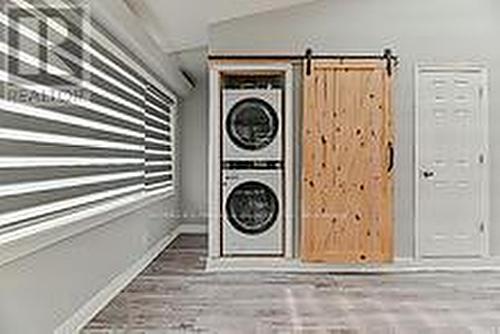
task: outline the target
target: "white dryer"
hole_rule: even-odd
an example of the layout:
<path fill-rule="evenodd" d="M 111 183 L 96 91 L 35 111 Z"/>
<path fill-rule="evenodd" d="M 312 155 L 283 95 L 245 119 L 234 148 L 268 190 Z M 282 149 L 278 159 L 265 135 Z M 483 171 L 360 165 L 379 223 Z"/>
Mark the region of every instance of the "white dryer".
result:
<path fill-rule="evenodd" d="M 223 151 L 222 153 L 224 160 L 247 160 L 271 160 L 278 161 L 283 159 L 283 138 L 282 134 L 283 96 L 283 89 L 227 89 L 223 91 Z"/>
<path fill-rule="evenodd" d="M 231 169 L 223 171 L 222 240 L 222 256 L 284 256 L 284 228 L 282 170 L 278 169 L 248 170 L 240 170 Z"/>

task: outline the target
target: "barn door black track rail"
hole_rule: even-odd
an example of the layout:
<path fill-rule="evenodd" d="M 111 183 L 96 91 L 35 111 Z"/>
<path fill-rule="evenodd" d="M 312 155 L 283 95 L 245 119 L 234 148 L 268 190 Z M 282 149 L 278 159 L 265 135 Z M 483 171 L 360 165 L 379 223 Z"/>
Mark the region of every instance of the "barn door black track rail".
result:
<path fill-rule="evenodd" d="M 282 54 L 272 54 L 266 55 L 262 54 L 240 55 L 209 55 L 207 59 L 212 60 L 289 60 L 291 61 L 296 60 L 307 60 L 306 69 L 306 74 L 310 76 L 312 69 L 312 60 L 322 59 L 324 60 L 331 59 L 344 60 L 355 59 L 363 60 L 376 59 L 385 60 L 387 64 L 386 67 L 388 75 L 392 76 L 394 69 L 399 63 L 399 57 L 395 55 L 391 49 L 384 49 L 382 54 L 314 54 L 312 49 L 308 48 L 304 55 Z"/>

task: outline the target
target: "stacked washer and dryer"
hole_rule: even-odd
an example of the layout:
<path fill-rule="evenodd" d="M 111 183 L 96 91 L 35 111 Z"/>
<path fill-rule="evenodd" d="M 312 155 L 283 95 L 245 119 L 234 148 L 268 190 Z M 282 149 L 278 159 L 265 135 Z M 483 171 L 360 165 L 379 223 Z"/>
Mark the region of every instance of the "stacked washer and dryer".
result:
<path fill-rule="evenodd" d="M 283 214 L 283 134 L 282 124 L 283 112 L 282 105 L 283 89 L 269 88 L 271 89 L 231 89 L 223 90 L 223 149 L 222 153 L 223 161 L 222 183 L 223 205 L 222 245 L 223 255 L 229 256 L 246 255 L 274 255 L 278 256 L 283 254 L 284 225 Z"/>
<path fill-rule="evenodd" d="M 286 214 L 286 158 L 285 121 L 287 104 L 285 84 L 286 72 L 282 71 L 269 76 L 239 75 L 231 84 L 221 83 L 220 98 L 220 154 L 220 201 L 219 205 L 220 233 L 211 233 L 210 238 L 221 238 L 216 242 L 220 247 L 219 257 L 284 257 L 287 252 L 287 236 L 292 231 L 287 231 Z"/>

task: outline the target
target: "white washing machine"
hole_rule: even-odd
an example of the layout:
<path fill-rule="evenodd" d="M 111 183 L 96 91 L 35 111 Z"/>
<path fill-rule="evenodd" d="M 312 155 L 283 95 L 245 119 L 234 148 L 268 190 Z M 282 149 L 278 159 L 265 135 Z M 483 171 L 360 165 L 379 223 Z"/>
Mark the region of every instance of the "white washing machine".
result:
<path fill-rule="evenodd" d="M 225 169 L 223 173 L 222 238 L 222 256 L 284 256 L 284 240 L 283 187 L 283 171 L 279 169 L 247 170 L 234 169 Z"/>
<path fill-rule="evenodd" d="M 223 154 L 224 160 L 241 160 L 245 161 L 254 160 L 272 160 L 277 161 L 283 159 L 282 153 L 283 147 L 282 125 L 283 105 L 283 93 L 282 89 L 227 89 L 223 91 Z"/>

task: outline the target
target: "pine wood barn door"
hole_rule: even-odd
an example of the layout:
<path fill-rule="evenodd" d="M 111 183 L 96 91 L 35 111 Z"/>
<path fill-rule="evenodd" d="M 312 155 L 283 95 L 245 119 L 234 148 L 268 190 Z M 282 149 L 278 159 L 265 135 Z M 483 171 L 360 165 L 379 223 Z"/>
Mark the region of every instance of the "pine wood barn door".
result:
<path fill-rule="evenodd" d="M 304 74 L 303 138 L 302 171 L 302 217 L 301 256 L 304 261 L 336 263 L 361 263 L 390 262 L 393 257 L 392 175 L 394 164 L 394 151 L 391 106 L 391 80 L 386 70 L 385 61 L 362 62 L 356 61 L 313 61 L 310 75 Z"/>

